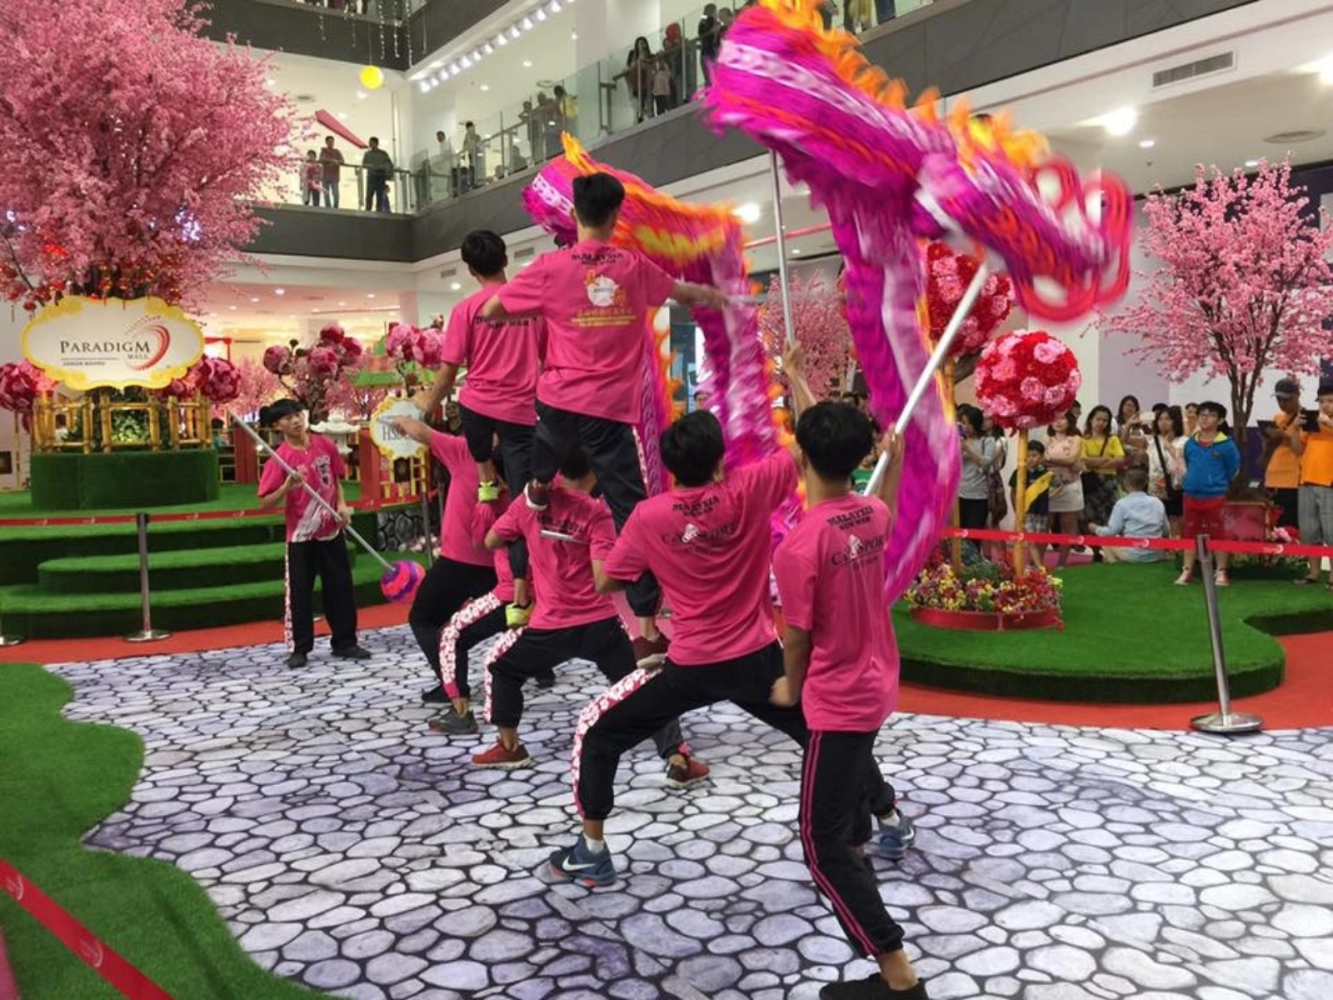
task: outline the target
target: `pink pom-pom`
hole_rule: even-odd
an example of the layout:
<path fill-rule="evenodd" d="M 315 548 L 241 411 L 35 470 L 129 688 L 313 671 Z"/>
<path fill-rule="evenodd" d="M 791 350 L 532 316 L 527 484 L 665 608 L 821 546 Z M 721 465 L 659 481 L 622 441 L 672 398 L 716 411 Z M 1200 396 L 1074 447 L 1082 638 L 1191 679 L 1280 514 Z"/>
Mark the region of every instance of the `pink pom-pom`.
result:
<path fill-rule="evenodd" d="M 396 562 L 381 575 L 381 592 L 392 603 L 406 603 L 413 599 L 425 575 L 425 569 L 417 562 L 405 560 Z"/>

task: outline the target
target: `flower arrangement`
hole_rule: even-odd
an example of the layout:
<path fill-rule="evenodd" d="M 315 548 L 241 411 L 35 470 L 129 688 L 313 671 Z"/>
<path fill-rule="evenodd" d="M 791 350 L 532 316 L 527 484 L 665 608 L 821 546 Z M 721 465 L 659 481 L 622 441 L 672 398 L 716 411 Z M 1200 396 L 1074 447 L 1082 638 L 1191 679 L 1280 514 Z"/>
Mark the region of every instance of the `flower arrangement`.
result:
<path fill-rule="evenodd" d="M 993 341 L 984 348 L 975 370 L 975 384 L 978 403 L 1002 428 L 1026 430 L 1050 424 L 1072 406 L 1083 381 L 1074 353 L 1068 346 L 1043 331 L 1016 331 Z"/>
<path fill-rule="evenodd" d="M 852 349 L 850 329 L 845 313 L 843 289 L 817 271 L 804 278 L 799 271 L 790 275 L 788 288 L 796 339 L 805 352 L 807 381 L 818 398 L 825 398 L 841 386 L 848 368 Z M 767 299 L 758 311 L 761 341 L 772 368 L 776 369 L 785 349 L 785 331 L 779 284 L 776 277 L 770 283 Z"/>
<path fill-rule="evenodd" d="M 319 424 L 327 419 L 329 411 L 328 395 L 332 387 L 359 365 L 362 352 L 360 343 L 347 335 L 336 322 L 321 329 L 314 344 L 303 348 L 294 339 L 288 346 L 278 345 L 268 347 L 263 356 L 263 367 L 275 376 L 286 390 L 306 405 L 312 424 Z"/>
<path fill-rule="evenodd" d="M 979 261 L 973 256 L 959 252 L 942 242 L 932 242 L 927 250 L 927 300 L 931 339 L 938 342 L 979 267 Z M 973 355 L 981 351 L 994 333 L 1011 313 L 1015 300 L 1013 284 L 1005 274 L 991 274 L 984 283 L 980 297 L 964 322 L 950 349 L 950 356 L 955 358 Z"/>
<path fill-rule="evenodd" d="M 25 430 L 30 427 L 32 411 L 37 394 L 41 389 L 44 376 L 41 371 L 27 361 L 0 365 L 0 409 L 11 411 L 19 416 Z"/>
<path fill-rule="evenodd" d="M 395 366 L 409 393 L 413 391 L 419 381 L 417 366 L 433 368 L 439 365 L 442 359 L 444 344 L 444 336 L 441 328 L 435 325 L 425 328 L 418 328 L 409 324 L 395 323 L 390 328 L 384 342 L 385 353 L 395 361 Z"/>
<path fill-rule="evenodd" d="M 241 378 L 238 369 L 227 360 L 204 356 L 188 370 L 185 378 L 174 380 L 157 394 L 163 398 L 187 398 L 197 393 L 215 406 L 223 406 L 237 399 L 241 391 Z"/>
<path fill-rule="evenodd" d="M 251 358 L 242 358 L 236 366 L 238 381 L 238 392 L 233 409 L 243 419 L 252 420 L 256 418 L 260 409 L 271 401 L 282 390 L 282 385 L 277 376 L 261 363 Z"/>
<path fill-rule="evenodd" d="M 1062 581 L 1041 569 L 1033 569 L 1017 575 L 1010 566 L 986 563 L 956 571 L 947 560 L 938 555 L 918 576 L 904 596 L 915 607 L 1012 615 L 1051 612 L 1059 613 L 1061 608 Z"/>

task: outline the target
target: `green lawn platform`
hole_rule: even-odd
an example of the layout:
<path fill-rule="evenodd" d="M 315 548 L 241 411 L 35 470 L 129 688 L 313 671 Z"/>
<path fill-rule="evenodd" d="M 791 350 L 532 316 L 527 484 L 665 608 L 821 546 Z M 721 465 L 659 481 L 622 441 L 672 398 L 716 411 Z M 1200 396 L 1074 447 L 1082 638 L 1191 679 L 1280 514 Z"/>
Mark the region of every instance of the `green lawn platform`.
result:
<path fill-rule="evenodd" d="M 210 586 L 256 583 L 283 577 L 286 551 L 285 543 L 279 541 L 263 544 L 149 552 L 150 586 L 153 593 L 168 590 L 197 588 L 205 580 Z M 39 589 L 51 594 L 91 594 L 134 590 L 139 584 L 139 559 L 137 553 L 119 555 L 71 557 L 43 561 L 38 568 Z M 349 551 L 355 560 L 358 550 L 353 546 Z"/>
<path fill-rule="evenodd" d="M 1064 570 L 1064 630 L 987 633 L 940 630 L 911 621 L 905 604 L 894 609 L 904 680 L 933 687 L 1027 699 L 1141 704 L 1207 701 L 1217 697 L 1202 584 L 1172 586 L 1179 567 L 1170 562 L 1150 565 L 1086 565 Z M 1224 641 L 1233 696 L 1243 697 L 1275 689 L 1283 680 L 1285 653 L 1273 635 L 1333 630 L 1333 595 L 1323 588 L 1292 586 L 1293 573 L 1252 566 L 1234 572 L 1231 587 L 1219 591 Z"/>
<path fill-rule="evenodd" d="M 0 854 L 101 939 L 177 999 L 225 997 L 301 1000 L 316 995 L 261 969 L 244 954 L 202 887 L 187 873 L 168 863 L 84 848 L 81 835 L 126 803 L 143 765 L 143 742 L 130 730 L 66 721 L 59 712 L 72 693 L 68 684 L 35 665 L 0 666 L 0 850 Z M 0 924 L 4 929 L 8 952 L 23 1000 L 112 1000 L 121 996 L 6 895 L 0 893 Z"/>

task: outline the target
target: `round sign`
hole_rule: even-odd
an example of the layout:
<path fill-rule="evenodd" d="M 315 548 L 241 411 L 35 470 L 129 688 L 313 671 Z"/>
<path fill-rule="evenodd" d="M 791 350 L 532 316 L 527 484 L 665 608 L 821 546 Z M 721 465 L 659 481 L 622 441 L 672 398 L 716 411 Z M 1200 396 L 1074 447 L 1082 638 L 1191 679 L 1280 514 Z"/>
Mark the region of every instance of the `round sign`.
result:
<path fill-rule="evenodd" d="M 392 423 L 393 418 L 403 417 L 420 420 L 422 416 L 420 409 L 409 399 L 390 398 L 383 401 L 372 414 L 370 432 L 372 440 L 386 458 L 392 460 L 423 456 L 426 452 L 426 446 L 401 433 Z"/>

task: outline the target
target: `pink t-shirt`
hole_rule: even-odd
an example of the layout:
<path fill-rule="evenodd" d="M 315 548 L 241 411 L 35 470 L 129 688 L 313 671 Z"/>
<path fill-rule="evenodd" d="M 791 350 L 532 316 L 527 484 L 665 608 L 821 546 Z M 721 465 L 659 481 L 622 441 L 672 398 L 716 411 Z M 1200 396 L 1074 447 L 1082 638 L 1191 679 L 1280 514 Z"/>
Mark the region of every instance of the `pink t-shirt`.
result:
<path fill-rule="evenodd" d="M 442 361 L 459 366 L 467 365 L 466 379 L 459 398 L 460 404 L 475 412 L 498 420 L 530 426 L 536 423 L 535 402 L 543 324 L 537 316 L 526 316 L 491 322 L 478 318 L 479 311 L 496 293 L 495 286 L 488 286 L 464 299 L 451 313 L 445 333 Z"/>
<path fill-rule="evenodd" d="M 816 731 L 872 732 L 878 730 L 896 707 L 899 688 L 899 657 L 883 587 L 886 539 L 892 519 L 882 500 L 851 495 L 814 506 L 777 549 L 774 558 L 774 572 L 786 622 L 811 634 L 812 651 L 801 700 L 809 729 Z"/>
<path fill-rule="evenodd" d="M 309 447 L 301 449 L 284 442 L 274 450 L 286 464 L 304 475 L 305 480 L 328 504 L 336 509 L 338 502 L 338 483 L 346 474 L 344 462 L 334 443 L 328 438 L 311 433 Z M 340 533 L 342 526 L 338 519 L 314 501 L 304 488 L 296 488 L 288 493 L 285 501 L 286 539 L 289 543 L 331 539 Z M 287 478 L 287 472 L 275 461 L 269 458 L 262 470 L 257 492 L 261 496 L 276 492 Z"/>
<path fill-rule="evenodd" d="M 614 526 L 609 510 L 604 503 L 576 490 L 553 486 L 546 511 L 535 511 L 524 502 L 513 503 L 492 529 L 501 538 L 509 542 L 522 536 L 527 541 L 531 574 L 538 597 L 530 623 L 533 628 L 551 630 L 579 626 L 615 617 L 617 612 L 611 597 L 596 592 L 592 561 L 605 561 L 615 542 Z M 542 530 L 551 530 L 578 539 L 573 542 L 541 536 Z"/>
<path fill-rule="evenodd" d="M 430 442 L 431 453 L 448 468 L 450 476 L 441 531 L 440 554 L 445 558 L 468 565 L 491 566 L 495 557 L 484 545 L 485 533 L 477 534 L 474 528 L 479 480 L 475 462 L 471 457 L 464 439 L 433 430 Z"/>
<path fill-rule="evenodd" d="M 493 551 L 497 584 L 491 592 L 502 603 L 511 603 L 515 597 L 514 580 L 507 547 Z M 483 540 L 509 505 L 509 496 L 507 492 L 502 492 L 500 501 L 496 503 L 476 503 L 474 510 L 473 531 L 475 535 Z"/>
<path fill-rule="evenodd" d="M 649 315 L 671 296 L 676 279 L 637 252 L 589 240 L 571 248 L 543 255 L 507 283 L 497 294 L 508 313 L 537 313 L 545 319 L 548 340 L 537 390 L 538 399 L 549 406 L 584 415 L 633 424 L 639 421 Z"/>
<path fill-rule="evenodd" d="M 651 568 L 673 612 L 670 660 L 681 667 L 713 664 L 751 654 L 776 640 L 771 611 L 769 570 L 772 540 L 770 517 L 797 486 L 797 467 L 792 457 L 785 451 L 730 473 L 722 483 L 671 491 L 640 502 L 626 523 L 603 570 L 617 580 L 632 581 Z"/>

